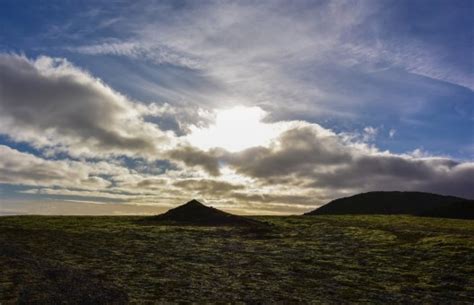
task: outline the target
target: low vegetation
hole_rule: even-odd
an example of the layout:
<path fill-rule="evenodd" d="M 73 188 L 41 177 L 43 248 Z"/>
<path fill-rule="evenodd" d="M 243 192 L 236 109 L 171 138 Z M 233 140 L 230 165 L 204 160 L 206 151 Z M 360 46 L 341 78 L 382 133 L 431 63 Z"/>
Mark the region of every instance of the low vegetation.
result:
<path fill-rule="evenodd" d="M 63 301 L 73 304 L 100 303 L 118 304 L 152 302 L 198 302 L 297 303 L 318 302 L 339 304 L 344 302 L 377 303 L 460 303 L 472 304 L 474 300 L 474 221 L 407 216 L 353 215 L 312 216 L 308 217 L 255 217 L 254 219 L 273 224 L 269 230 L 258 227 L 153 225 L 143 225 L 139 217 L 64 217 L 12 216 L 0 218 L 0 304 L 57 304 Z"/>

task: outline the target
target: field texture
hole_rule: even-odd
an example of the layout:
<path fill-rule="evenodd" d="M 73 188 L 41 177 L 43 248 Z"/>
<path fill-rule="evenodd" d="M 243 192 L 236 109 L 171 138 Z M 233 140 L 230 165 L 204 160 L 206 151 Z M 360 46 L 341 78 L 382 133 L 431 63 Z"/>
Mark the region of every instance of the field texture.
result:
<path fill-rule="evenodd" d="M 270 228 L 247 228 L 150 225 L 140 221 L 140 217 L 56 217 L 23 216 L 0 218 L 0 304 L 48 304 L 69 303 L 73 304 L 104 303 L 111 304 L 189 302 L 276 303 L 416 303 L 474 303 L 474 221 L 421 218 L 406 216 L 316 216 L 294 217 L 255 217 L 271 224 Z"/>

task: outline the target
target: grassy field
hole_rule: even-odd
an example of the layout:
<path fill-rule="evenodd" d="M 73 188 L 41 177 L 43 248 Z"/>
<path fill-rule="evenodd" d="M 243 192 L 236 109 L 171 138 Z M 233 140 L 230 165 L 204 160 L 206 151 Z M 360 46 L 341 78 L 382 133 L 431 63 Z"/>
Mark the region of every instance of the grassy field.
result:
<path fill-rule="evenodd" d="M 159 226 L 145 225 L 138 221 L 140 217 L 56 217 L 23 216 L 0 218 L 0 304 L 54 304 L 63 301 L 80 304 L 93 303 L 163 303 L 173 301 L 189 302 L 302 303 L 439 303 L 474 303 L 474 221 L 453 220 L 399 216 L 324 216 L 302 217 L 255 217 L 273 224 L 270 230 L 245 228 Z"/>

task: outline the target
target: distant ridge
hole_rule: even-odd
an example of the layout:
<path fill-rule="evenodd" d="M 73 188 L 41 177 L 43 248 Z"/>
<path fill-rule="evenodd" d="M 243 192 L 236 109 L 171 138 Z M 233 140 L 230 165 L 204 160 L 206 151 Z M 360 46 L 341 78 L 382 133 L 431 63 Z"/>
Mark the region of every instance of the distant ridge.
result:
<path fill-rule="evenodd" d="M 403 214 L 425 216 L 439 217 L 462 218 L 462 214 L 466 214 L 467 210 L 472 211 L 472 200 L 463 199 L 458 197 L 419 192 L 368 192 L 334 200 L 323 206 L 317 209 L 307 213 L 304 215 L 320 215 L 365 214 Z M 472 214 L 467 213 L 466 219 L 474 219 Z"/>
<path fill-rule="evenodd" d="M 172 209 L 163 214 L 162 214 L 148 218 L 149 221 L 179 224 L 199 225 L 216 226 L 228 225 L 247 226 L 266 225 L 263 223 L 246 217 L 234 215 L 211 207 L 206 206 L 197 200 L 194 199 L 182 205 Z"/>

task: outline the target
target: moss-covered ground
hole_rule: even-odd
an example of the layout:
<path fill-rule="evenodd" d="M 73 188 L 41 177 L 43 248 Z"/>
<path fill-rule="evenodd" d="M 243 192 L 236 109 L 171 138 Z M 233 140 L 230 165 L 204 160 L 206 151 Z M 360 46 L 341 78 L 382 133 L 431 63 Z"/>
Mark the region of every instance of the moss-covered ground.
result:
<path fill-rule="evenodd" d="M 376 215 L 365 216 L 255 217 L 272 225 L 270 229 L 145 225 L 136 217 L 67 217 L 17 216 L 0 218 L 0 304 L 49 304 L 64 303 L 78 304 L 107 303 L 111 304 L 188 302 L 207 303 L 335 303 L 401 303 L 474 304 L 474 221 Z"/>

